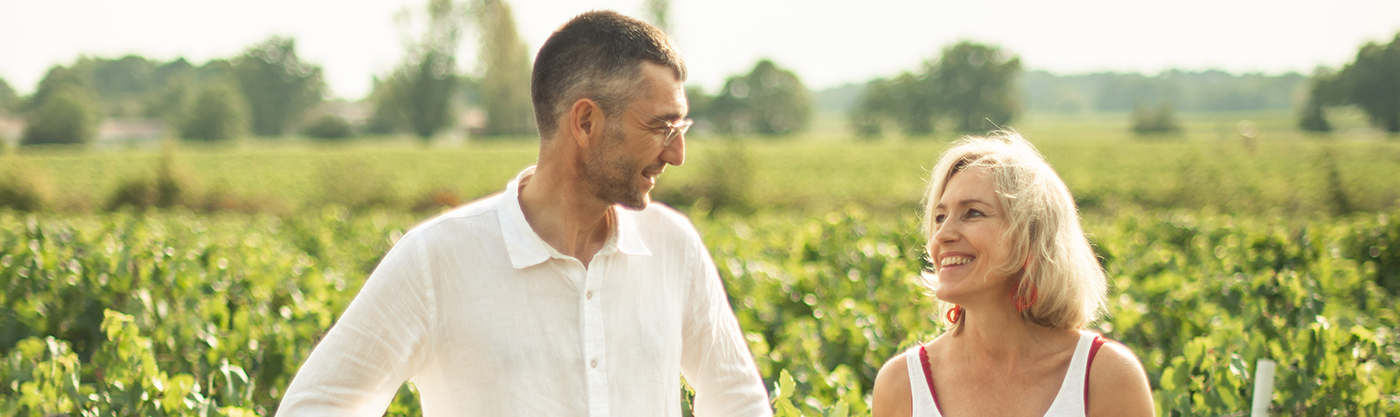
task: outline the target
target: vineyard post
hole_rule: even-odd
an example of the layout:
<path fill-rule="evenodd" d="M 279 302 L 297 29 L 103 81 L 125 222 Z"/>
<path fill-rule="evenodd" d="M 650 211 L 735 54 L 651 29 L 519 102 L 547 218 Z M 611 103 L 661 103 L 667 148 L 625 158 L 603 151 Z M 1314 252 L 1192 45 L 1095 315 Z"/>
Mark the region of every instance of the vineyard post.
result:
<path fill-rule="evenodd" d="M 1276 363 L 1269 359 L 1259 359 L 1256 363 L 1256 370 L 1251 417 L 1267 417 L 1269 405 L 1271 400 Z"/>

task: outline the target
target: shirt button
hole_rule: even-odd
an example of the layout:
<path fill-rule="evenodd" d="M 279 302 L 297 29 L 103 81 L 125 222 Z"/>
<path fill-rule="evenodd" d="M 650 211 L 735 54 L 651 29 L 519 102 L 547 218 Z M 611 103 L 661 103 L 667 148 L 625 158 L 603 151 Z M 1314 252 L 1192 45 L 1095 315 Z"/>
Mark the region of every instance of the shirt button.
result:
<path fill-rule="evenodd" d="M 592 368 L 596 368 L 597 366 L 597 362 L 596 360 L 592 360 L 590 361 L 590 365 Z"/>
<path fill-rule="evenodd" d="M 587 291 L 589 292 L 586 292 L 586 299 L 587 299 L 591 300 L 592 296 L 592 292 L 591 291 Z"/>

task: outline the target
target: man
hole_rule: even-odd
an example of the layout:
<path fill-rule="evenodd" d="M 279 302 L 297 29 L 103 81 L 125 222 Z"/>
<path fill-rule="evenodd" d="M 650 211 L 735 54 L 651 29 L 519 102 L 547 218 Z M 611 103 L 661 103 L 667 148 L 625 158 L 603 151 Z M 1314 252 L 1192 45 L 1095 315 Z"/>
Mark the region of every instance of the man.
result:
<path fill-rule="evenodd" d="M 278 415 L 381 415 L 404 380 L 415 381 L 425 416 L 680 416 L 680 374 L 696 390 L 695 413 L 700 416 L 768 416 L 767 396 L 708 253 L 688 220 L 671 209 L 650 204 L 649 191 L 667 164 L 680 166 L 684 160 L 684 133 L 691 123 L 684 94 L 685 65 L 668 36 L 645 23 L 608 11 L 581 14 L 554 32 L 538 53 L 532 77 L 532 97 L 542 138 L 537 166 L 525 169 L 499 194 L 428 221 L 406 234 L 389 252 L 342 317 L 299 370 L 282 402 Z"/>

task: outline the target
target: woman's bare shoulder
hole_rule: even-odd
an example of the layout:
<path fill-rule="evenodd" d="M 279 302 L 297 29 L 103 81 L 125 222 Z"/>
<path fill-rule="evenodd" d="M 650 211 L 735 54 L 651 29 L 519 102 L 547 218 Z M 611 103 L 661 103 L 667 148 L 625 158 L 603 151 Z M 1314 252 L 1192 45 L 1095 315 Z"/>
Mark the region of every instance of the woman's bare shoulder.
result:
<path fill-rule="evenodd" d="M 1093 359 L 1089 377 L 1089 403 L 1087 407 L 1090 416 L 1155 416 L 1155 409 L 1147 376 L 1138 358 L 1125 346 L 1116 342 L 1110 341 L 1103 344 Z"/>
<path fill-rule="evenodd" d="M 912 398 L 909 373 L 906 356 L 907 352 L 902 352 L 886 362 L 877 375 L 872 396 L 872 417 L 903 417 L 912 415 Z"/>

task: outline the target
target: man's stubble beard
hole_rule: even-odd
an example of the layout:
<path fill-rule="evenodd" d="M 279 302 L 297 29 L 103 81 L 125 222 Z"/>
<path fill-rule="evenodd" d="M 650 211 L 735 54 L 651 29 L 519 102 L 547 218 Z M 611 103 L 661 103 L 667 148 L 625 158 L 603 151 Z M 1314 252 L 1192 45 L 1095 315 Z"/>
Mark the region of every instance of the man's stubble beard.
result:
<path fill-rule="evenodd" d="M 631 160 L 622 155 L 612 155 L 622 147 L 626 137 L 620 124 L 613 124 L 608 130 L 602 143 L 591 151 L 584 172 L 585 180 L 593 195 L 600 200 L 619 205 L 632 210 L 641 210 L 646 208 L 650 201 L 649 190 L 642 190 L 637 184 L 637 176 L 641 175 L 641 169 Z"/>

